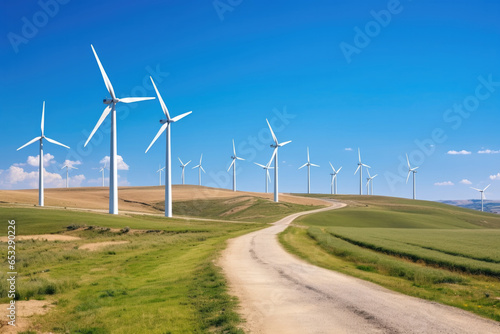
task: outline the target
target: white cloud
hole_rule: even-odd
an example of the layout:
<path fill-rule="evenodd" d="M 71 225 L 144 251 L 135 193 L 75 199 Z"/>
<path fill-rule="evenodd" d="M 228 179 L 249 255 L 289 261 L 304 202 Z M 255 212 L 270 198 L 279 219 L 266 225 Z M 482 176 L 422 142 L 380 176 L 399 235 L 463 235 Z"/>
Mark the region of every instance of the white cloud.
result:
<path fill-rule="evenodd" d="M 69 178 L 69 186 L 72 187 L 79 187 L 81 186 L 83 181 L 85 180 L 85 176 L 82 174 L 78 174 L 80 175 L 76 175 Z"/>
<path fill-rule="evenodd" d="M 469 151 L 463 150 L 459 151 L 453 150 L 451 150 L 447 152 L 447 154 L 452 155 L 469 155 L 472 153 Z"/>
<path fill-rule="evenodd" d="M 353 149 L 349 147 L 350 148 L 345 148 L 345 151 L 352 151 Z"/>
<path fill-rule="evenodd" d="M 500 173 L 495 174 L 497 175 L 491 175 L 488 177 L 492 180 L 500 180 Z"/>
<path fill-rule="evenodd" d="M 63 166 L 68 165 L 70 167 L 74 167 L 78 165 L 81 165 L 82 163 L 82 162 L 78 160 L 78 161 L 65 160 L 63 164 L 61 165 Z"/>
<path fill-rule="evenodd" d="M 473 183 L 467 179 L 462 179 L 460 182 L 461 184 L 470 185 Z"/>
<path fill-rule="evenodd" d="M 7 170 L 3 171 L 0 175 L 0 185 L 8 188 L 12 188 L 12 186 L 16 186 L 16 188 L 22 187 L 31 188 L 38 188 L 39 175 L 39 171 L 33 171 L 29 172 L 18 166 L 11 165 Z M 45 170 L 44 177 L 44 187 L 63 187 L 64 181 L 61 175 L 57 173 L 52 173 Z"/>
<path fill-rule="evenodd" d="M 495 150 L 486 149 L 482 150 L 479 150 L 478 153 L 481 154 L 496 154 L 500 153 L 500 150 Z"/>
<path fill-rule="evenodd" d="M 44 167 L 48 167 L 50 164 L 54 164 L 56 162 L 52 159 L 54 159 L 54 156 L 49 153 L 45 153 L 43 157 L 43 163 Z M 28 156 L 27 160 L 27 164 L 31 166 L 38 167 L 39 165 L 39 155 L 35 156 Z M 19 166 L 25 165 L 26 164 L 13 164 Z"/>
<path fill-rule="evenodd" d="M 117 155 L 117 169 L 120 170 L 129 170 L 129 166 L 125 163 L 122 157 L 123 156 Z M 109 169 L 110 163 L 110 158 L 109 156 L 105 156 L 102 160 L 101 158 L 100 164 L 105 164 Z"/>
<path fill-rule="evenodd" d="M 442 182 L 437 182 L 433 184 L 436 186 L 453 186 L 454 184 L 453 182 L 449 181 L 446 181 Z"/>

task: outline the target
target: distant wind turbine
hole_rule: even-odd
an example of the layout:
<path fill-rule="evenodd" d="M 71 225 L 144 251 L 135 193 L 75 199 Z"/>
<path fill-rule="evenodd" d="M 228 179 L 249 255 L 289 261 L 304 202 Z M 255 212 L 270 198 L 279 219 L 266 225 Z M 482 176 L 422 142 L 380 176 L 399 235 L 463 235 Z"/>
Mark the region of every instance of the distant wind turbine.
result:
<path fill-rule="evenodd" d="M 309 195 L 310 191 L 310 167 L 312 166 L 316 167 L 320 167 L 319 165 L 313 164 L 310 161 L 309 153 L 309 149 L 307 146 L 307 161 L 305 164 L 298 168 L 299 169 L 300 169 L 307 166 L 307 192 Z"/>
<path fill-rule="evenodd" d="M 411 168 L 408 156 L 406 153 L 408 168 L 408 173 L 406 181 L 406 183 L 408 182 L 410 174 L 413 173 L 413 198 L 415 201 L 416 197 L 416 175 L 414 175 L 418 172 L 416 170 L 420 167 L 417 167 Z"/>
<path fill-rule="evenodd" d="M 102 172 L 102 187 L 104 187 L 105 186 L 104 181 L 105 183 L 104 171 L 106 167 L 106 162 L 102 168 L 101 166 L 101 170 L 100 168 L 99 172 Z"/>
<path fill-rule="evenodd" d="M 265 171 L 265 192 L 268 193 L 268 182 L 270 182 L 271 181 L 269 173 L 269 169 L 273 169 L 273 167 L 270 167 L 270 165 L 272 161 L 272 158 L 268 163 L 267 165 L 264 165 L 254 162 L 256 165 L 264 169 Z"/>
<path fill-rule="evenodd" d="M 17 149 L 17 151 L 39 140 L 39 206 L 44 206 L 44 177 L 43 156 L 43 139 L 46 139 L 48 142 L 65 147 L 69 149 L 69 147 L 65 145 L 47 137 L 44 134 L 44 120 L 45 100 L 43 103 L 41 123 L 41 136 L 34 138 L 27 143 Z"/>
<path fill-rule="evenodd" d="M 375 176 L 370 176 L 369 170 L 368 168 L 366 169 L 368 174 L 366 186 L 367 186 L 367 194 L 370 195 L 370 184 L 371 186 L 371 195 L 373 195 L 373 180 L 378 174 L 373 175 Z"/>
<path fill-rule="evenodd" d="M 182 183 L 184 186 L 185 182 L 184 180 L 185 178 L 185 168 L 191 161 L 192 160 L 188 161 L 185 165 L 182 161 L 178 156 L 179 162 L 180 160 L 181 166 L 180 166 L 182 169 L 182 173 L 181 175 Z"/>
<path fill-rule="evenodd" d="M 116 135 L 117 137 L 116 124 L 116 104 L 120 102 L 125 103 L 129 103 L 153 99 L 155 97 L 130 97 L 118 99 L 115 95 L 114 90 L 108 77 L 92 45 L 90 45 L 94 54 L 104 81 L 106 87 L 111 97 L 103 100 L 104 104 L 108 105 L 103 112 L 93 130 L 87 140 L 84 146 L 85 147 L 108 115 L 111 113 L 110 154 L 110 179 L 109 212 L 111 214 L 118 214 L 118 188 L 117 157 L 117 142 Z"/>
<path fill-rule="evenodd" d="M 235 161 L 238 160 L 246 160 L 242 158 L 237 156 L 235 150 L 234 138 L 232 142 L 233 144 L 233 156 L 231 156 L 232 161 L 228 169 L 228 172 L 233 166 L 233 191 L 236 191 L 236 165 Z"/>
<path fill-rule="evenodd" d="M 150 148 L 164 131 L 166 130 L 166 162 L 165 185 L 165 217 L 172 217 L 172 196 L 171 173 L 171 150 L 170 137 L 171 139 L 170 128 L 171 128 L 170 124 L 178 121 L 183 118 L 192 113 L 192 111 L 187 112 L 172 118 L 170 117 L 169 112 L 154 82 L 151 76 L 150 78 L 157 95 L 162 109 L 166 119 L 160 120 L 161 127 L 145 152 L 146 154 Z"/>
<path fill-rule="evenodd" d="M 359 159 L 358 166 L 354 174 L 356 174 L 358 171 L 359 169 L 360 175 L 360 195 L 362 195 L 362 186 L 363 182 L 362 175 L 362 168 L 363 166 L 367 168 L 371 168 L 371 167 L 361 162 L 360 150 L 358 147 L 358 155 Z"/>
<path fill-rule="evenodd" d="M 69 169 L 78 169 L 78 168 L 71 166 L 67 164 L 65 164 L 61 169 L 61 170 L 65 168 L 66 168 L 66 188 L 70 187 L 69 186 Z"/>
<path fill-rule="evenodd" d="M 165 167 L 161 168 L 161 163 L 159 166 L 159 169 L 155 172 L 159 173 L 159 184 L 161 187 L 161 173 L 164 169 L 165 171 Z"/>
<path fill-rule="evenodd" d="M 331 194 L 337 194 L 337 174 L 339 173 L 342 168 L 341 166 L 338 170 L 335 170 L 335 169 L 331 163 L 330 161 L 329 163 L 332 169 L 332 173 L 330 173 L 331 177 Z"/>
<path fill-rule="evenodd" d="M 483 202 L 486 197 L 485 197 L 484 193 L 486 190 L 490 185 L 486 186 L 483 190 L 479 189 L 471 187 L 473 189 L 480 192 L 481 194 L 481 211 L 485 211 L 484 210 Z"/>
<path fill-rule="evenodd" d="M 203 154 L 201 154 L 200 160 L 199 164 L 193 167 L 192 169 L 198 168 L 199 170 L 199 184 L 201 187 L 201 172 L 202 170 L 205 174 L 206 173 L 202 166 L 202 160 Z"/>
<path fill-rule="evenodd" d="M 274 191 L 274 201 L 277 202 L 279 201 L 278 194 L 278 147 L 282 147 L 291 142 L 292 141 L 288 141 L 281 143 L 279 143 L 272 129 L 268 120 L 266 118 L 266 121 L 270 130 L 274 143 L 274 144 L 269 145 L 274 149 L 273 154 L 270 160 L 274 159 L 274 184 L 275 182 Z"/>

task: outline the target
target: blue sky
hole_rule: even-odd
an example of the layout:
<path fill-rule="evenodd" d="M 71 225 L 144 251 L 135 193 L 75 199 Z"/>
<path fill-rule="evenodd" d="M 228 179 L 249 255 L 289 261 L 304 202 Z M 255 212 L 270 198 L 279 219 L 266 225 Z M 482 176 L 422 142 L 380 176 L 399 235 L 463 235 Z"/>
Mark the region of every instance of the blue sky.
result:
<path fill-rule="evenodd" d="M 70 183 L 85 186 L 101 185 L 99 169 L 109 152 L 109 121 L 105 122 L 86 149 L 83 145 L 105 107 L 102 101 L 107 92 L 90 46 L 94 46 L 118 96 L 155 96 L 148 78 L 152 75 L 172 115 L 176 115 L 192 110 L 193 114 L 172 126 L 172 155 L 186 161 L 193 160 L 186 172 L 186 182 L 197 184 L 197 172 L 191 168 L 203 152 L 203 184 L 231 188 L 231 174 L 227 173 L 234 137 L 238 155 L 248 160 L 238 163 L 238 190 L 264 191 L 263 172 L 252 162 L 267 163 L 272 152 L 265 118 L 272 119 L 279 141 L 294 140 L 280 151 L 280 192 L 306 192 L 306 169 L 296 170 L 306 161 L 306 147 L 310 147 L 311 161 L 322 167 L 312 169 L 311 188 L 313 192 L 330 192 L 329 160 L 336 167 L 343 166 L 338 182 L 339 193 L 358 193 L 359 178 L 353 175 L 357 162 L 357 147 L 361 148 L 363 162 L 373 167 L 375 194 L 411 197 L 411 184 L 405 184 L 405 153 L 409 154 L 413 165 L 420 166 L 417 176 L 417 196 L 423 200 L 479 198 L 469 186 L 480 187 L 492 184 L 486 195 L 491 199 L 500 199 L 500 144 L 498 140 L 500 93 L 500 3 L 496 1 L 297 1 L 142 1 L 43 1 L 1 3 L 0 87 L 1 107 L 0 138 L 0 189 L 36 188 L 37 168 L 33 162 L 38 153 L 37 144 L 16 152 L 16 148 L 39 134 L 42 101 L 46 101 L 45 135 L 71 146 L 70 150 L 47 143 L 47 186 L 63 186 L 64 178 L 60 169 L 65 160 L 76 162 Z M 162 114 L 158 100 L 120 106 L 118 110 L 118 152 L 125 162 L 118 181 L 123 185 L 158 185 L 158 164 L 164 164 L 165 140 L 163 135 L 148 153 L 143 153 L 159 128 Z M 173 181 L 179 184 L 181 168 L 173 162 Z"/>

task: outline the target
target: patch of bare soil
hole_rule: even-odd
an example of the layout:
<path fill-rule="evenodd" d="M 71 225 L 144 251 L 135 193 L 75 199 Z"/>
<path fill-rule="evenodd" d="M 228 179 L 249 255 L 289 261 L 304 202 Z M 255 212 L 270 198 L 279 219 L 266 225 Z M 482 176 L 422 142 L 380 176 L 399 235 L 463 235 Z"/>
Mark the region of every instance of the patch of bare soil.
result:
<path fill-rule="evenodd" d="M 18 235 L 16 236 L 16 240 L 33 240 L 52 241 L 72 241 L 79 240 L 82 238 L 72 236 L 55 234 L 41 234 L 39 235 Z M 8 241 L 8 237 L 4 236 L 5 237 L 0 237 L 0 242 L 6 242 Z"/>
<path fill-rule="evenodd" d="M 42 315 L 48 312 L 53 306 L 49 301 L 45 300 L 30 300 L 28 301 L 16 301 L 15 305 L 16 307 L 16 318 L 15 327 L 8 324 L 7 312 L 7 307 L 9 307 L 9 304 L 0 304 L 0 310 L 2 315 L 0 319 L 0 332 L 8 334 L 21 332 L 26 331 L 32 329 L 32 317 L 35 315 Z"/>
<path fill-rule="evenodd" d="M 79 247 L 79 249 L 94 251 L 104 248 L 104 247 L 116 245 L 129 243 L 129 241 L 105 241 L 107 242 L 103 242 L 91 243 L 85 244 Z"/>

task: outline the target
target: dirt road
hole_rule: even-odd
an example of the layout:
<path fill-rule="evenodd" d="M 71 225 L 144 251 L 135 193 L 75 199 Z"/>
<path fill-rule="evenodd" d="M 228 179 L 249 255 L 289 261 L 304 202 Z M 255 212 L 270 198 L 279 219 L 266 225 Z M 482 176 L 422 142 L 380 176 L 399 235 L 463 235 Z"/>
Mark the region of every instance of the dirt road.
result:
<path fill-rule="evenodd" d="M 240 311 L 246 321 L 243 328 L 249 333 L 441 333 L 500 333 L 500 323 L 481 318 L 465 311 L 393 292 L 374 284 L 308 264 L 285 251 L 277 241 L 277 234 L 284 230 L 296 217 L 313 211 L 289 216 L 277 222 L 271 227 L 230 240 L 227 248 L 219 261 L 230 284 L 230 293 L 239 298 L 241 307 Z M 344 207 L 342 203 L 335 203 L 330 207 L 314 211 L 319 211 Z"/>

